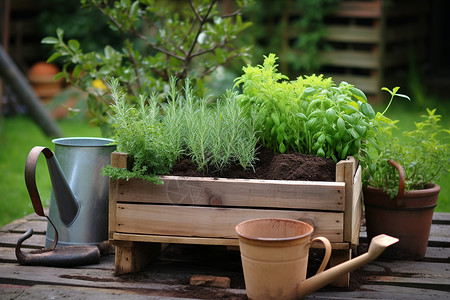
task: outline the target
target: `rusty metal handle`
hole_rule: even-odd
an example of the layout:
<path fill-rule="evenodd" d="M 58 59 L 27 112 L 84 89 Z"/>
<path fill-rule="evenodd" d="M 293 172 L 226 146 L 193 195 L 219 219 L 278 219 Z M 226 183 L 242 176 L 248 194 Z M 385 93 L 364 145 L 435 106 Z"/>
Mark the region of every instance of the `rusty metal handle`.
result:
<path fill-rule="evenodd" d="M 58 233 L 55 226 L 49 218 L 44 212 L 40 196 L 37 188 L 36 181 L 36 167 L 38 159 L 41 153 L 43 153 L 47 160 L 48 159 L 52 158 L 55 154 L 48 148 L 40 146 L 35 146 L 29 153 L 26 161 L 25 170 L 25 181 L 28 192 L 35 212 L 38 216 L 46 217 L 55 230 L 55 236 L 54 243 L 51 249 L 55 248 L 58 241 Z"/>
<path fill-rule="evenodd" d="M 395 198 L 397 207 L 402 207 L 406 204 L 404 202 L 405 182 L 405 175 L 403 167 L 399 164 L 393 160 L 392 159 L 388 161 L 388 163 L 396 168 L 399 174 L 399 179 L 400 177 L 399 183 L 399 187 L 397 196 Z"/>

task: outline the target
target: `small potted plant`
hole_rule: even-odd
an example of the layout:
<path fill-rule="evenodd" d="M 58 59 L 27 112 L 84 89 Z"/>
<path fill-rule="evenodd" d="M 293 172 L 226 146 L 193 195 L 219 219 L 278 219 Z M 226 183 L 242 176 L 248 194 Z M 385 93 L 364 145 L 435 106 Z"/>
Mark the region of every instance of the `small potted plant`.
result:
<path fill-rule="evenodd" d="M 439 127 L 440 116 L 436 114 L 436 110 L 427 110 L 427 115 L 423 115 L 423 121 L 415 123 L 416 129 L 402 133 L 402 139 L 392 134 L 393 123 L 387 124 L 378 131 L 377 138 L 379 148 L 364 159 L 363 195 L 368 238 L 370 239 L 380 233 L 385 233 L 401 239 L 397 244 L 384 254 L 387 257 L 394 257 L 398 259 L 420 259 L 425 256 L 432 220 L 433 210 L 436 205 L 440 187 L 435 182 L 449 170 L 449 160 L 450 146 L 448 142 L 450 137 L 450 131 Z M 394 98 L 398 88 L 391 91 L 387 89 Z"/>

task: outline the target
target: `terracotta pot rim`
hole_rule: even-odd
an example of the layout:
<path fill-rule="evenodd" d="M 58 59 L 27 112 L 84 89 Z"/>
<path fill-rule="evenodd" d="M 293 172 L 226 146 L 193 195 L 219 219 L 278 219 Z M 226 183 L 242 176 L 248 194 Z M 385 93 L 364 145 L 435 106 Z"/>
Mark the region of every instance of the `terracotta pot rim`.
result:
<path fill-rule="evenodd" d="M 305 222 L 298 220 L 282 218 L 260 218 L 256 219 L 252 219 L 244 221 L 235 226 L 235 230 L 239 237 L 249 240 L 267 242 L 267 241 L 272 242 L 278 242 L 293 241 L 302 239 L 312 235 L 314 230 L 314 228 L 309 224 Z M 259 237 L 251 236 L 241 231 L 241 227 L 251 223 L 257 223 L 259 222 L 285 222 L 301 224 L 307 228 L 307 231 L 303 234 L 299 234 L 294 236 L 288 237 L 278 237 L 274 238 L 268 237 Z"/>
<path fill-rule="evenodd" d="M 432 194 L 437 193 L 440 191 L 440 187 L 438 184 L 432 183 L 430 183 L 428 188 L 417 190 L 411 190 L 404 193 L 404 197 L 412 198 L 417 197 L 422 197 L 427 194 Z M 382 194 L 386 194 L 383 190 L 382 188 L 372 187 L 374 186 L 368 185 L 363 189 L 373 193 Z"/>

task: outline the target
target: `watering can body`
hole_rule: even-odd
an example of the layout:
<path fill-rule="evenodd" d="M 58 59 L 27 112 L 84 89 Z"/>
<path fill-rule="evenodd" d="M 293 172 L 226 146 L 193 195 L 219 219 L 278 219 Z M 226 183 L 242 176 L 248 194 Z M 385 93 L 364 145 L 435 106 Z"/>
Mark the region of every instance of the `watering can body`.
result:
<path fill-rule="evenodd" d="M 378 236 L 373 239 L 368 252 L 353 259 L 325 271 L 325 269 L 331 254 L 331 243 L 324 237 L 317 237 L 312 240 L 313 227 L 307 223 L 296 220 L 271 218 L 269 219 L 254 219 L 245 221 L 237 225 L 235 229 L 238 236 L 247 295 L 249 299 L 293 299 L 301 299 L 309 294 L 334 281 L 344 274 L 352 271 L 378 257 L 385 248 L 398 241 L 398 239 L 383 235 Z M 306 279 L 308 257 L 308 253 L 311 243 L 317 241 L 323 243 L 325 250 L 325 256 L 315 276 Z"/>
<path fill-rule="evenodd" d="M 58 246 L 85 245 L 98 245 L 103 241 L 107 240 L 108 220 L 108 201 L 109 181 L 108 177 L 100 175 L 100 170 L 110 163 L 110 154 L 116 149 L 115 145 L 110 145 L 114 140 L 99 138 L 63 138 L 53 140 L 55 147 L 55 157 L 47 159 L 52 185 L 52 191 L 49 212 L 49 217 L 53 222 L 58 234 Z M 55 242 L 55 229 L 48 223 L 45 246 L 49 247 Z"/>

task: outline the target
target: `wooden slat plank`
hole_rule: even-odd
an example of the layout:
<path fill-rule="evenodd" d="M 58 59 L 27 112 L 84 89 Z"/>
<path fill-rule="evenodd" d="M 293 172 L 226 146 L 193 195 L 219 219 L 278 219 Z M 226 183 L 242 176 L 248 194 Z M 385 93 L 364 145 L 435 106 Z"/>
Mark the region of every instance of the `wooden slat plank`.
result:
<path fill-rule="evenodd" d="M 378 93 L 380 89 L 378 80 L 376 76 L 360 75 L 351 74 L 333 73 L 329 73 L 324 76 L 332 77 L 334 82 L 338 84 L 343 81 L 350 83 L 356 86 L 363 91 L 368 94 L 373 94 Z"/>
<path fill-rule="evenodd" d="M 442 281 L 446 281 L 449 286 L 450 284 L 450 262 L 445 263 L 435 262 L 409 261 L 376 261 L 366 265 L 362 269 L 372 275 L 376 276 L 375 272 L 376 273 L 388 275 L 402 276 L 407 277 L 422 278 L 438 279 Z"/>
<path fill-rule="evenodd" d="M 447 248 L 441 247 L 432 247 L 428 246 L 427 249 L 425 256 L 425 260 L 438 261 L 436 260 L 443 261 L 450 261 L 450 247 L 445 247 Z"/>
<path fill-rule="evenodd" d="M 17 261 L 15 253 L 15 248 L 11 247 L 0 247 L 0 262 L 6 263 L 4 262 L 12 263 L 16 263 Z"/>
<path fill-rule="evenodd" d="M 114 233 L 113 238 L 122 241 L 140 241 L 144 242 L 167 243 L 197 244 L 202 245 L 212 245 L 235 246 L 239 246 L 238 239 L 236 238 L 212 238 L 190 237 L 169 236 L 161 235 L 150 235 L 134 234 Z M 331 244 L 333 249 L 340 250 L 344 250 L 349 249 L 349 244 L 344 242 L 345 243 L 339 243 L 335 242 Z M 320 243 L 315 243 L 310 247 L 315 248 L 323 248 L 323 245 Z"/>
<path fill-rule="evenodd" d="M 450 290 L 450 281 L 446 281 L 438 278 L 425 278 L 421 277 L 417 278 L 411 277 L 382 276 L 363 276 L 362 279 L 366 282 L 376 283 L 381 284 L 386 284 L 402 286 L 407 286 L 420 288 L 439 289 L 443 289 Z"/>
<path fill-rule="evenodd" d="M 113 233 L 113 239 L 119 241 L 136 241 L 156 243 L 175 243 L 188 244 L 211 245 L 235 246 L 239 245 L 237 238 L 213 238 L 191 237 L 184 237 L 176 236 L 160 235 L 138 234 Z"/>
<path fill-rule="evenodd" d="M 445 226 L 437 224 L 432 224 L 430 231 L 429 241 L 428 239 L 429 246 L 446 247 L 450 247 L 450 226 Z M 365 240 L 367 237 L 367 233 L 365 230 L 360 232 L 360 238 Z"/>
<path fill-rule="evenodd" d="M 380 67 L 379 62 L 379 54 L 375 52 L 360 51 L 354 50 L 334 50 L 330 51 L 321 52 L 319 56 L 320 63 L 325 66 L 331 66 L 353 68 L 364 68 L 377 70 Z"/>
<path fill-rule="evenodd" d="M 342 17 L 371 18 L 381 18 L 382 11 L 381 9 L 381 5 L 379 1 L 341 1 L 338 5 L 338 7 L 335 13 L 333 13 L 333 16 Z"/>
<path fill-rule="evenodd" d="M 348 235 L 352 238 L 349 241 L 354 245 L 359 245 L 359 233 L 361 225 L 361 221 L 363 212 L 362 195 L 362 184 L 361 180 L 362 174 L 362 170 L 360 166 L 354 177 L 353 190 L 352 214 L 351 225 L 351 230 Z"/>
<path fill-rule="evenodd" d="M 385 285 L 363 284 L 356 289 L 358 290 L 349 291 L 343 290 L 335 291 L 318 291 L 310 295 L 305 297 L 305 299 L 343 299 L 347 300 L 352 299 L 407 299 L 412 300 L 435 299 L 448 299 L 448 292 L 428 289 Z"/>
<path fill-rule="evenodd" d="M 221 199 L 221 206 L 242 207 L 268 207 L 308 209 L 340 211 L 344 210 L 344 202 L 345 192 L 343 183 L 332 182 L 293 181 L 271 180 L 241 179 L 232 179 L 195 177 L 163 176 L 164 185 L 157 185 L 140 180 L 120 181 L 116 198 L 116 202 L 185 204 L 192 205 L 210 205 L 210 199 L 214 196 Z"/>
<path fill-rule="evenodd" d="M 450 213 L 434 212 L 433 217 L 433 223 L 438 224 L 450 224 Z"/>
<path fill-rule="evenodd" d="M 118 232 L 125 233 L 152 234 L 181 236 L 214 237 L 235 238 L 236 234 L 234 229 L 236 225 L 243 221 L 258 218 L 285 218 L 302 220 L 311 224 L 315 229 L 314 236 L 324 236 L 333 242 L 343 242 L 343 213 L 335 213 L 307 211 L 256 209 L 224 208 L 181 206 L 133 204 L 125 204 L 119 203 L 117 207 L 116 215 Z"/>
<path fill-rule="evenodd" d="M 338 25 L 329 25 L 326 29 L 326 35 L 324 36 L 324 40 L 331 42 L 363 43 L 376 44 L 380 42 L 380 32 L 379 28 L 374 27 L 362 26 L 356 26 L 352 25 L 348 26 Z"/>
<path fill-rule="evenodd" d="M 10 232 L 15 233 L 22 233 L 26 232 L 29 228 L 33 228 L 34 234 L 38 234 L 45 235 L 47 228 L 47 222 L 38 220 L 38 221 L 32 220 L 34 221 L 29 221 L 22 223 L 10 230 Z"/>
<path fill-rule="evenodd" d="M 34 248 L 39 249 L 44 247 L 45 241 L 45 235 L 41 235 L 35 234 L 23 242 L 22 246 L 24 248 Z M 15 247 L 19 238 L 22 234 L 16 233 L 0 233 L 0 246 L 7 247 Z"/>

